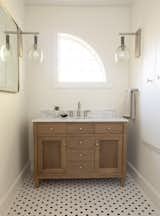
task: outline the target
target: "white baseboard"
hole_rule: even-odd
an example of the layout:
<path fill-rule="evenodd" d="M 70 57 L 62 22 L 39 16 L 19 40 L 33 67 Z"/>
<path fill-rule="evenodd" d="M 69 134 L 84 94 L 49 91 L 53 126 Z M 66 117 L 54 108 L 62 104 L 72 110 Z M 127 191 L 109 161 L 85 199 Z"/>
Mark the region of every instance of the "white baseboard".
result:
<path fill-rule="evenodd" d="M 5 216 L 7 215 L 7 211 L 11 202 L 14 198 L 18 189 L 22 186 L 24 177 L 27 171 L 29 166 L 29 162 L 27 162 L 24 167 L 15 180 L 6 193 L 2 199 L 1 197 L 0 204 L 0 216 Z"/>
<path fill-rule="evenodd" d="M 129 172 L 136 181 L 141 187 L 146 194 L 147 194 L 150 199 L 160 211 L 160 195 L 157 191 L 151 184 L 137 169 L 129 162 L 128 163 L 128 168 Z"/>

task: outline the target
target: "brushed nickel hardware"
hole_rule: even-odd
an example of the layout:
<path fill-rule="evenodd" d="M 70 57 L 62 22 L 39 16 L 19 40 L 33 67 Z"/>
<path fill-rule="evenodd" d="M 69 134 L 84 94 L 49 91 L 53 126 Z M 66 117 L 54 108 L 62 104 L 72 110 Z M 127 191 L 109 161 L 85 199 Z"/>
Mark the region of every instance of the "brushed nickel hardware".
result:
<path fill-rule="evenodd" d="M 122 116 L 127 119 L 134 120 L 136 119 L 136 93 L 140 92 L 139 91 L 139 89 L 133 89 L 135 88 L 129 90 L 129 100 L 130 106 L 129 104 L 130 109 L 129 110 L 129 114 L 126 114 Z"/>
<path fill-rule="evenodd" d="M 84 167 L 81 166 L 78 168 L 82 169 Z"/>
<path fill-rule="evenodd" d="M 73 118 L 71 117 L 83 118 L 84 118 L 84 119 L 88 117 L 88 113 L 92 111 L 90 110 L 82 110 L 82 105 L 80 101 L 78 101 L 77 105 L 77 109 L 75 110 L 68 110 L 67 112 L 69 116 L 69 117 Z"/>
<path fill-rule="evenodd" d="M 14 34 L 18 35 L 17 36 L 18 42 L 18 52 L 20 57 L 22 57 L 22 51 L 23 47 L 22 42 L 23 44 L 23 40 L 22 36 L 25 35 L 34 35 L 34 43 L 32 48 L 29 53 L 29 57 L 33 59 L 34 60 L 41 62 L 43 61 L 43 54 L 42 50 L 38 48 L 38 35 L 41 33 L 37 32 L 24 32 L 19 29 L 16 31 L 6 31 L 4 32 L 6 35 L 7 36 Z"/>
<path fill-rule="evenodd" d="M 81 117 L 81 104 L 79 100 L 78 104 L 77 115 L 77 117 Z"/>
<path fill-rule="evenodd" d="M 141 39 L 142 29 L 138 29 L 136 32 L 128 33 L 120 33 L 120 36 L 135 36 L 135 57 L 139 58 L 141 55 Z"/>
<path fill-rule="evenodd" d="M 153 79 L 147 79 L 147 83 L 152 83 L 153 81 Z"/>
<path fill-rule="evenodd" d="M 88 117 L 88 113 L 92 111 L 89 110 L 84 110 L 84 118 L 87 118 Z"/>
<path fill-rule="evenodd" d="M 26 32 L 20 31 L 20 34 L 25 35 L 39 35 L 41 33 L 37 32 Z M 17 32 L 15 31 L 5 31 L 5 34 L 17 34 Z"/>
<path fill-rule="evenodd" d="M 69 110 L 68 113 L 69 113 L 69 117 L 73 117 L 74 113 L 74 111 L 73 110 Z"/>
<path fill-rule="evenodd" d="M 80 128 L 80 130 L 83 130 L 83 128 Z"/>
<path fill-rule="evenodd" d="M 84 154 L 80 154 L 80 157 L 84 156 L 82 155 Z"/>
<path fill-rule="evenodd" d="M 7 33 L 6 38 L 6 47 L 9 51 L 10 47 L 10 37 Z"/>
<path fill-rule="evenodd" d="M 82 142 L 84 141 L 80 141 L 80 144 L 84 143 Z"/>
<path fill-rule="evenodd" d="M 122 33 L 118 34 L 121 36 L 121 44 L 116 51 L 115 55 L 115 59 L 117 62 L 121 60 L 128 60 L 130 56 L 129 52 L 126 47 L 125 42 L 125 36 L 135 36 L 135 57 L 138 58 L 141 56 L 141 37 L 142 29 L 138 29 L 136 32 Z"/>

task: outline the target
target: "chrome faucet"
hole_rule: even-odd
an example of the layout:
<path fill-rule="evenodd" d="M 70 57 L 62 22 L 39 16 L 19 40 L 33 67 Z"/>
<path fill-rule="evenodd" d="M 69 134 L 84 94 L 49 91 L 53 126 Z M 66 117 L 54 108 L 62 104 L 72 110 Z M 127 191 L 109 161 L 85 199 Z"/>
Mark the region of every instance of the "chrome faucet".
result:
<path fill-rule="evenodd" d="M 81 117 L 81 104 L 79 100 L 78 104 L 77 115 L 77 117 Z"/>

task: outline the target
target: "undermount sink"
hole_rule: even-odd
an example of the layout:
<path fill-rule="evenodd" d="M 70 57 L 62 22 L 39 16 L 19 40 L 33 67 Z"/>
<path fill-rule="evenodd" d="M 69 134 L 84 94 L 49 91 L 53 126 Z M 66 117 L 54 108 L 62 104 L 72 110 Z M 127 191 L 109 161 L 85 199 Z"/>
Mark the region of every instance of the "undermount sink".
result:
<path fill-rule="evenodd" d="M 121 117 L 117 117 L 117 116 L 114 110 L 91 110 L 89 113 L 89 110 L 81 110 L 80 115 L 81 116 L 77 116 L 77 111 L 75 110 L 64 111 L 64 113 L 66 113 L 69 115 L 66 117 L 61 117 L 59 114 L 56 118 L 54 111 L 53 113 L 53 110 L 45 110 L 47 111 L 42 111 L 40 117 L 32 120 L 34 121 L 32 122 L 127 122 L 128 120 Z M 71 117 L 68 113 L 73 112 L 73 114 Z M 87 111 L 87 115 L 84 115 L 84 111 Z"/>

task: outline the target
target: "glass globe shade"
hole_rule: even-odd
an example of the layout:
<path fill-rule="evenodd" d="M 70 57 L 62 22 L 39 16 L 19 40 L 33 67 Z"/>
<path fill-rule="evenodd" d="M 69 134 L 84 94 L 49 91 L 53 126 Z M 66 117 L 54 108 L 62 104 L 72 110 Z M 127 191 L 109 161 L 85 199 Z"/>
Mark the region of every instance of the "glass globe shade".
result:
<path fill-rule="evenodd" d="M 40 63 L 38 62 L 42 63 L 44 58 L 42 50 L 38 48 L 35 49 L 33 46 L 29 52 L 28 56 L 30 57 L 28 58 L 35 62 Z"/>
<path fill-rule="evenodd" d="M 12 54 L 11 49 L 9 49 L 5 46 L 7 45 L 2 45 L 1 49 L 0 50 L 0 58 L 2 62 L 6 62 L 10 60 L 12 56 Z"/>
<path fill-rule="evenodd" d="M 130 56 L 129 50 L 125 48 L 122 48 L 121 46 L 116 50 L 115 57 L 115 61 L 117 62 L 121 61 L 125 61 L 129 60 Z"/>

